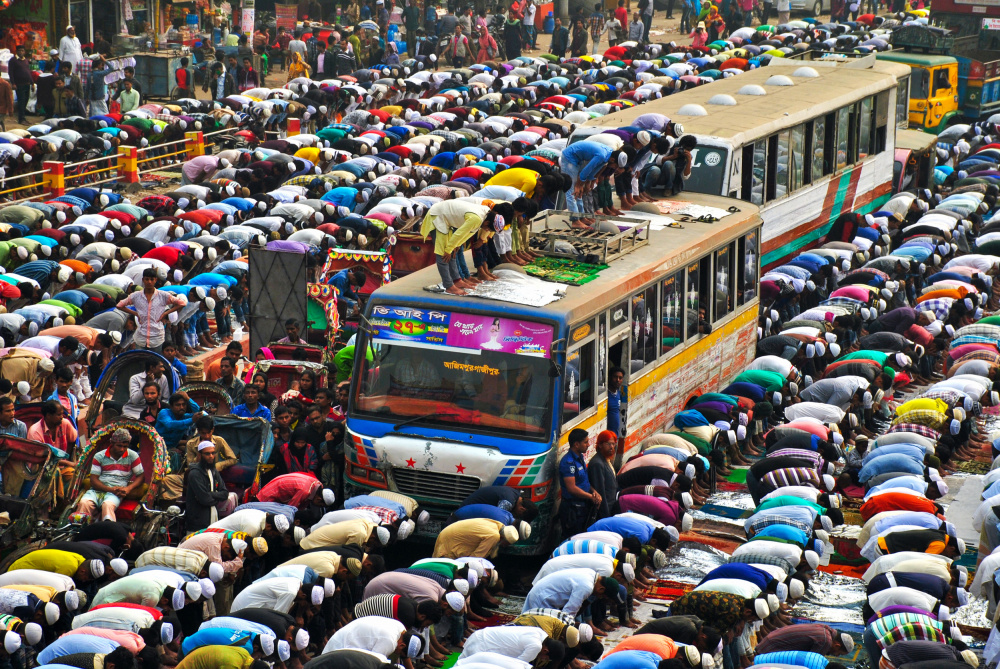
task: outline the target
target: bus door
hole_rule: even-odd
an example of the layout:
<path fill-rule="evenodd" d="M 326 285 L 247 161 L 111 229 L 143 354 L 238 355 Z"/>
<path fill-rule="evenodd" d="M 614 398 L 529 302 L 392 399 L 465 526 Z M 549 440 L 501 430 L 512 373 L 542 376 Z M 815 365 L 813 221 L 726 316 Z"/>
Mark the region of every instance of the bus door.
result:
<path fill-rule="evenodd" d="M 626 398 L 631 364 L 631 335 L 629 311 L 629 300 L 624 300 L 611 308 L 608 317 L 608 333 L 606 341 L 607 376 L 601 374 L 605 384 L 604 393 L 608 390 L 607 381 L 615 367 L 621 369 L 624 376 L 622 384 Z M 616 467 L 620 465 L 620 460 L 624 453 L 624 449 L 627 421 L 627 402 L 621 402 L 620 407 L 622 429 L 619 439 L 619 447 L 616 459 Z M 602 349 L 606 348 L 602 341 Z"/>

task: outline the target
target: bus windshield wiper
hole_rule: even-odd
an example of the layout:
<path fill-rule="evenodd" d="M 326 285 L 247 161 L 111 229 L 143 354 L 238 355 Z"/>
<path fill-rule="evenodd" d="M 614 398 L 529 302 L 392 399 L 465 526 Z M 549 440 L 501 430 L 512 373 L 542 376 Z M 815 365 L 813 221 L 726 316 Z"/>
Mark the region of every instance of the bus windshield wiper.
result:
<path fill-rule="evenodd" d="M 393 431 L 398 431 L 401 427 L 435 416 L 439 415 L 439 412 L 432 412 L 427 414 L 413 417 L 393 426 Z"/>

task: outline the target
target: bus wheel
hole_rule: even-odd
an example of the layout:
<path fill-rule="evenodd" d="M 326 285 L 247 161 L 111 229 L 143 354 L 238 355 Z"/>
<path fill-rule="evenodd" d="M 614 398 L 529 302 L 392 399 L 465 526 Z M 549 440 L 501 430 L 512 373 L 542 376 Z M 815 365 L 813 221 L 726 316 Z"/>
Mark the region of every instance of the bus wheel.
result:
<path fill-rule="evenodd" d="M 525 270 L 519 265 L 511 263 L 502 263 L 493 268 L 495 270 L 509 270 L 518 272 L 522 274 L 526 274 Z"/>

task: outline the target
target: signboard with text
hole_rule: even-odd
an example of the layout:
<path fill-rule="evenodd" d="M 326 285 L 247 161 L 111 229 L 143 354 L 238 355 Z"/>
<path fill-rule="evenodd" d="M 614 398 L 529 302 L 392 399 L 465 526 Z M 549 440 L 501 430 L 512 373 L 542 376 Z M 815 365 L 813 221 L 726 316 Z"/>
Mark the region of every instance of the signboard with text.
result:
<path fill-rule="evenodd" d="M 297 19 L 297 4 L 275 4 L 276 24 L 278 28 L 284 27 L 288 30 L 292 30 L 295 28 Z"/>
<path fill-rule="evenodd" d="M 418 343 L 430 346 L 443 346 L 465 352 L 478 353 L 486 351 L 550 358 L 553 338 L 553 329 L 551 325 L 522 320 L 398 306 L 377 306 L 373 307 L 370 322 L 374 329 L 373 340 L 383 343 Z"/>

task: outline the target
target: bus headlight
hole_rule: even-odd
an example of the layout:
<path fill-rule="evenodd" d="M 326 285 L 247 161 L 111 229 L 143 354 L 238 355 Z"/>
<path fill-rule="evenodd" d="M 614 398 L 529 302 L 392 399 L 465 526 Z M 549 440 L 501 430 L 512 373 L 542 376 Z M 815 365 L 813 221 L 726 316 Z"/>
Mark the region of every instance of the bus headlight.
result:
<path fill-rule="evenodd" d="M 364 480 L 366 477 L 366 473 L 364 468 L 355 465 L 351 465 L 350 472 L 352 476 Z"/>
<path fill-rule="evenodd" d="M 382 472 L 376 470 L 372 470 L 369 474 L 369 478 L 371 481 L 384 484 L 385 482 L 385 478 Z"/>

